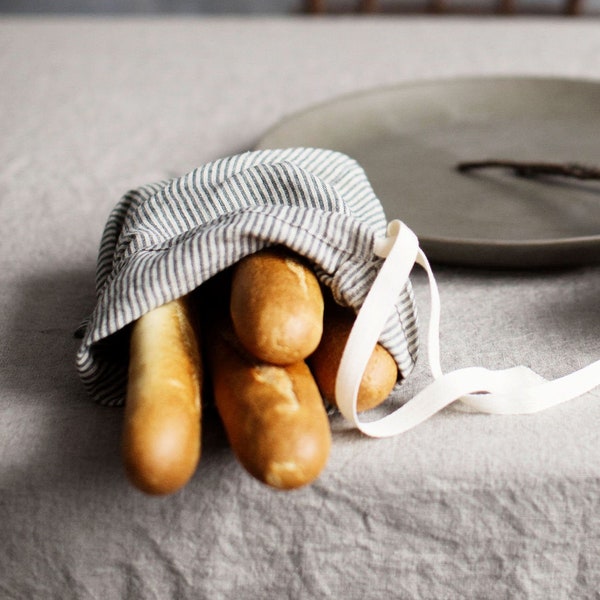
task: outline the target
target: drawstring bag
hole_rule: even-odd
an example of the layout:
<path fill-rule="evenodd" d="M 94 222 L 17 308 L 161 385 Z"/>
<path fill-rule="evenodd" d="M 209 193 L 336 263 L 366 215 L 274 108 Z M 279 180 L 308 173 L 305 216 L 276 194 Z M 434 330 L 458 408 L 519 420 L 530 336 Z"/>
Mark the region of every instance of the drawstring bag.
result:
<path fill-rule="evenodd" d="M 414 233 L 399 220 L 386 224 L 384 212 L 361 167 L 347 155 L 324 149 L 292 148 L 248 152 L 210 162 L 179 178 L 145 186 L 128 192 L 111 212 L 102 237 L 96 275 L 97 303 L 86 325 L 76 361 L 82 381 L 95 401 L 109 405 L 122 404 L 126 395 L 128 355 L 128 326 L 142 315 L 160 305 L 183 296 L 245 256 L 271 245 L 283 245 L 306 258 L 338 304 L 352 308 L 358 313 L 341 361 L 336 380 L 336 396 L 340 412 L 363 433 L 377 437 L 394 435 L 410 429 L 458 399 L 469 409 L 490 413 L 527 413 L 544 409 L 584 393 L 600 384 L 600 361 L 566 377 L 549 383 L 524 366 L 498 371 L 474 367 L 442 374 L 439 355 L 439 297 L 433 273 Z M 398 387 L 415 366 L 419 344 L 416 307 L 409 276 L 416 263 L 426 270 L 430 283 L 431 309 L 428 332 L 428 360 L 434 382 L 390 414 L 374 421 L 361 422 L 356 409 L 359 386 L 373 347 L 379 341 L 393 356 L 400 374 Z"/>
<path fill-rule="evenodd" d="M 128 325 L 153 308 L 191 292 L 201 284 L 246 256 L 270 245 L 284 245 L 307 259 L 322 284 L 329 288 L 338 303 L 359 310 L 384 260 L 373 251 L 377 239 L 385 235 L 385 216 L 364 172 L 355 161 L 340 153 L 317 149 L 292 148 L 288 149 L 249 152 L 214 161 L 176 179 L 142 187 L 126 194 L 112 211 L 106 224 L 100 246 L 96 277 L 97 303 L 89 320 L 77 358 L 78 372 L 93 398 L 104 405 L 123 403 L 127 384 Z M 413 294 L 408 280 L 392 304 L 394 309 L 382 331 L 381 341 L 395 359 L 402 377 L 407 377 L 416 361 L 418 339 Z"/>

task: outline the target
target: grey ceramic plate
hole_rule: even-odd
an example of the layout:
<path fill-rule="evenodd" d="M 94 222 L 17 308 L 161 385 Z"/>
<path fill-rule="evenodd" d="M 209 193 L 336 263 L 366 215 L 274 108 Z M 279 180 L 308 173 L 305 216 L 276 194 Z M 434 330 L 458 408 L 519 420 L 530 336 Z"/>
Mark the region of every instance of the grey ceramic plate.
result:
<path fill-rule="evenodd" d="M 323 147 L 345 152 L 363 165 L 389 219 L 400 218 L 414 229 L 431 260 L 445 263 L 497 267 L 546 267 L 600 262 L 600 182 L 550 177 L 527 179 L 515 176 L 511 171 L 493 169 L 461 174 L 455 168 L 457 162 L 489 158 L 552 162 L 575 162 L 600 166 L 600 82 L 541 78 L 486 78 L 449 80 L 396 86 L 342 97 L 291 116 L 264 134 L 257 148 L 277 148 L 293 146 Z"/>

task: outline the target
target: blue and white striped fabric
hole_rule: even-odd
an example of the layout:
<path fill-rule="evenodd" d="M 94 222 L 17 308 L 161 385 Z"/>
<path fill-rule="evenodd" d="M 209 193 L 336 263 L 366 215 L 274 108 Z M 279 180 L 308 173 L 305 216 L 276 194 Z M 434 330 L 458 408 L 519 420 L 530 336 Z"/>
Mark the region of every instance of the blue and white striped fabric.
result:
<path fill-rule="evenodd" d="M 126 194 L 112 211 L 106 224 L 99 252 L 96 283 L 97 303 L 88 323 L 76 360 L 81 379 L 93 398 L 103 404 L 121 404 L 125 396 L 127 371 L 127 326 L 152 308 L 189 293 L 211 277 L 248 255 L 270 245 L 282 244 L 306 258 L 313 266 L 320 281 L 330 288 L 337 303 L 359 309 L 382 263 L 373 251 L 374 239 L 385 234 L 387 220 L 362 168 L 354 160 L 340 153 L 322 149 L 292 148 L 249 152 L 211 162 L 179 178 L 141 187 Z M 395 358 L 402 376 L 406 377 L 415 363 L 418 344 L 415 306 L 411 286 L 407 283 L 379 340 Z"/>

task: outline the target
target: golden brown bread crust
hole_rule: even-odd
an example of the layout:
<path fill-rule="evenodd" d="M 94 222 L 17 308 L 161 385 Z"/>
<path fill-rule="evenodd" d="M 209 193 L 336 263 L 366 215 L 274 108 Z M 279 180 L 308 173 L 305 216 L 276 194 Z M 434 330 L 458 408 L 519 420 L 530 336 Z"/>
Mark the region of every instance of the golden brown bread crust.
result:
<path fill-rule="evenodd" d="M 200 391 L 203 377 L 196 320 L 201 318 L 215 403 L 232 449 L 241 463 L 255 478 L 277 489 L 291 489 L 307 485 L 317 478 L 328 460 L 332 437 L 322 397 L 335 405 L 335 382 L 339 363 L 356 315 L 334 303 L 330 296 L 323 320 L 324 299 L 316 277 L 300 259 L 281 249 L 269 249 L 251 256 L 207 283 L 186 298 L 171 302 L 144 315 L 133 325 L 130 346 L 130 365 L 122 450 L 127 474 L 136 487 L 150 494 L 167 494 L 181 488 L 192 476 L 200 457 L 201 417 Z M 383 347 L 376 345 L 359 389 L 358 411 L 367 410 L 386 400 L 398 377 L 396 362 Z M 246 337 L 243 345 L 238 337 L 240 330 Z M 310 354 L 310 370 L 303 359 Z"/>
<path fill-rule="evenodd" d="M 122 453 L 127 475 L 135 486 L 148 494 L 168 494 L 182 487 L 192 476 L 200 459 L 201 411 L 200 392 L 202 381 L 200 354 L 196 333 L 185 300 L 179 299 L 152 310 L 134 323 L 131 336 L 129 376 L 122 439 Z"/>
<path fill-rule="evenodd" d="M 320 474 L 328 459 L 331 442 L 331 435 L 328 418 L 318 389 L 306 364 L 302 361 L 285 367 L 269 364 L 255 360 L 242 349 L 231 330 L 224 334 L 220 327 L 212 339 L 210 357 L 211 373 L 215 402 L 225 428 L 232 449 L 241 463 L 255 478 L 277 489 L 293 489 L 310 483 Z"/>
<path fill-rule="evenodd" d="M 230 310 L 234 328 L 240 341 L 247 351 L 259 359 L 272 364 L 285 365 L 294 363 L 304 359 L 313 352 L 321 339 L 323 324 L 323 299 L 317 278 L 299 257 L 280 248 L 263 250 L 241 260 L 234 268 L 231 287 Z"/>
<path fill-rule="evenodd" d="M 318 347 L 308 360 L 309 365 L 324 399 L 336 406 L 335 387 L 337 373 L 344 349 L 355 319 L 353 311 L 334 304 L 332 301 L 327 303 L 325 315 L 323 336 Z M 359 388 L 357 403 L 357 410 L 361 412 L 375 407 L 383 402 L 390 394 L 398 378 L 398 371 L 397 366 L 393 358 L 384 347 L 377 343 L 368 363 Z"/>

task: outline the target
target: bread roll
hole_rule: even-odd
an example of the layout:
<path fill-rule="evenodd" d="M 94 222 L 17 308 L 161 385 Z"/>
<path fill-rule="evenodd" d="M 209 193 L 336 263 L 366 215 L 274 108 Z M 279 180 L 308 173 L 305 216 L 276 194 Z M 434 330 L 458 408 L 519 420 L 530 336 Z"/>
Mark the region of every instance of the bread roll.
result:
<path fill-rule="evenodd" d="M 317 278 L 299 257 L 281 248 L 264 250 L 243 259 L 234 267 L 231 287 L 230 310 L 235 331 L 240 341 L 247 351 L 262 361 L 279 365 L 291 364 L 304 359 L 316 349 L 322 334 L 324 302 Z"/>
<path fill-rule="evenodd" d="M 249 473 L 262 482 L 278 489 L 293 489 L 310 483 L 320 474 L 328 459 L 331 442 L 329 422 L 319 391 L 306 364 L 302 361 L 285 367 L 260 362 L 249 356 L 234 338 L 231 328 L 228 333 L 215 329 L 210 352 L 211 375 L 216 406 L 222 420 L 232 449 L 241 463 Z"/>
<path fill-rule="evenodd" d="M 331 301 L 327 306 L 325 314 L 323 336 L 318 347 L 308 360 L 309 364 L 322 395 L 328 402 L 336 406 L 335 387 L 337 373 L 344 349 L 355 319 L 355 315 L 353 311 L 340 306 Z M 361 412 L 375 407 L 383 402 L 390 394 L 398 378 L 398 371 L 397 366 L 393 358 L 383 346 L 376 344 L 368 363 L 359 388 L 357 403 L 357 410 Z"/>
<path fill-rule="evenodd" d="M 200 457 L 201 404 L 200 395 L 202 376 L 199 347 L 195 330 L 185 301 L 180 299 L 161 306 L 142 316 L 133 326 L 130 344 L 130 363 L 122 442 L 122 452 L 126 471 L 132 483 L 141 490 L 150 494 L 168 494 L 182 487 L 193 475 Z"/>

